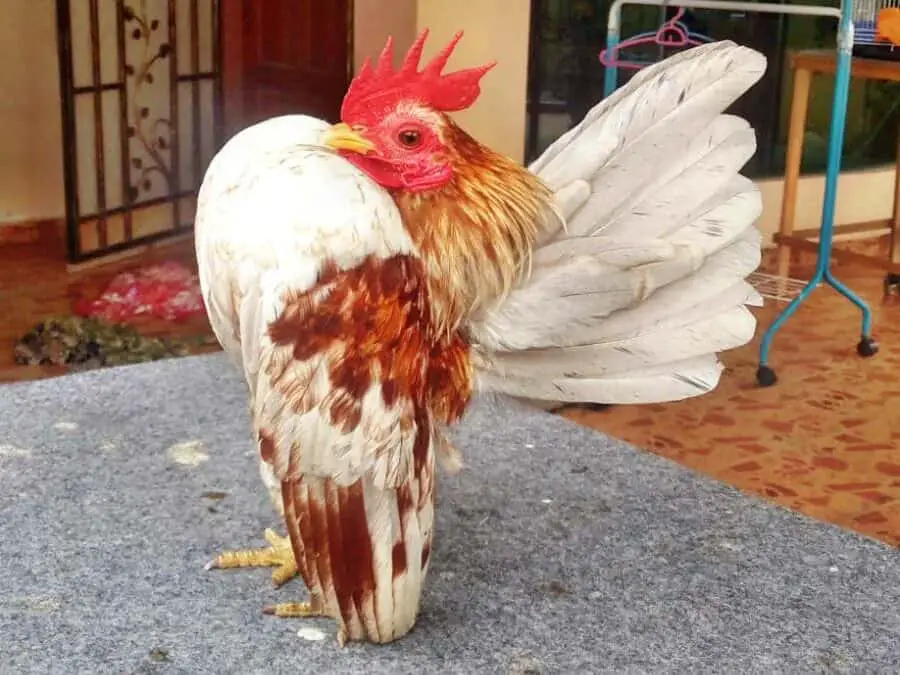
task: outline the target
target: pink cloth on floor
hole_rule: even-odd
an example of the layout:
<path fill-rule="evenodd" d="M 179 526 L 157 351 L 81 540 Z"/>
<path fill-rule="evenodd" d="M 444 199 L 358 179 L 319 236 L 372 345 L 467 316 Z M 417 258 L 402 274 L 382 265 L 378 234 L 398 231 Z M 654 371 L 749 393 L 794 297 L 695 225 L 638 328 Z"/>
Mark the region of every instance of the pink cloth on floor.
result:
<path fill-rule="evenodd" d="M 79 315 L 121 323 L 140 316 L 151 316 L 170 321 L 181 321 L 205 312 L 197 276 L 181 264 L 168 261 L 136 270 L 121 273 L 114 278 L 98 299 L 79 301 L 76 311 Z"/>

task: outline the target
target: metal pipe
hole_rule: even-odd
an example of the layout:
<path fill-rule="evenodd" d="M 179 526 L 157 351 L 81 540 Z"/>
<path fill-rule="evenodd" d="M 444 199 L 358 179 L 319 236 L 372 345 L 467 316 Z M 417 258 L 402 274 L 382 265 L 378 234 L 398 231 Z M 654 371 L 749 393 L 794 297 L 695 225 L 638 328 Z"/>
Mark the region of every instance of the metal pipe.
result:
<path fill-rule="evenodd" d="M 81 246 L 80 230 L 77 221 L 80 205 L 78 190 L 78 178 L 77 137 L 75 119 L 75 104 L 70 0 L 56 0 L 56 34 L 57 42 L 62 130 L 62 144 L 66 231 L 66 246 L 68 262 L 73 263 L 79 258 Z"/>
<path fill-rule="evenodd" d="M 830 17 L 840 20 L 842 11 L 837 7 L 819 6 L 784 5 L 780 4 L 744 2 L 737 0 L 614 0 L 610 8 L 608 18 L 606 48 L 608 52 L 616 48 L 620 43 L 621 12 L 625 4 L 652 6 L 662 5 L 696 9 L 713 9 L 791 15 Z M 609 96 L 616 88 L 618 68 L 607 66 L 604 72 L 604 98 Z"/>
<path fill-rule="evenodd" d="M 749 12 L 832 17 L 839 20 L 842 12 L 838 7 L 821 6 L 784 5 L 773 3 L 763 3 L 743 2 L 736 0 L 667 0 L 664 4 L 668 6 L 698 9 L 718 9 Z M 655 6 L 663 4 L 660 0 L 614 0 L 609 10 L 608 32 L 614 31 L 618 32 L 620 28 L 621 10 L 624 5 L 629 4 Z"/>
<path fill-rule="evenodd" d="M 776 317 L 762 336 L 759 354 L 759 367 L 772 372 L 767 365 L 771 345 L 778 330 L 791 317 L 819 283 L 823 280 L 859 309 L 861 313 L 861 340 L 857 350 L 863 355 L 864 347 L 874 348 L 871 339 L 872 316 L 871 309 L 862 299 L 834 276 L 830 266 L 838 182 L 840 174 L 847 105 L 849 93 L 854 29 L 851 16 L 852 2 L 848 1 L 843 5 L 838 28 L 835 79 L 830 122 L 822 213 L 816 267 L 811 279 L 801 291 Z"/>

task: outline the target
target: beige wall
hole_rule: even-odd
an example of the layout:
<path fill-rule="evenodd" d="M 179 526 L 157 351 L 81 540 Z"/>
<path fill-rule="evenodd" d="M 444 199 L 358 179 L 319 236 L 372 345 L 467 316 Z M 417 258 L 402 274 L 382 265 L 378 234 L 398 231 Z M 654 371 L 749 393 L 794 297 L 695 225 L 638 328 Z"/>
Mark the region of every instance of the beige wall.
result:
<path fill-rule="evenodd" d="M 374 61 L 382 50 L 389 35 L 394 37 L 394 62 L 397 67 L 403 54 L 416 37 L 417 0 L 354 0 L 354 59 L 355 69 L 359 68 L 367 56 Z"/>
<path fill-rule="evenodd" d="M 367 55 L 378 55 L 388 34 L 394 34 L 398 57 L 422 27 L 432 29 L 426 58 L 461 28 L 466 32 L 449 67 L 467 67 L 496 58 L 500 64 L 483 79 L 483 94 L 473 108 L 456 115 L 463 126 L 481 140 L 519 160 L 524 150 L 526 81 L 528 49 L 529 0 L 495 0 L 470 4 L 461 12 L 459 0 L 356 0 L 354 60 L 358 66 Z M 5 18 L 0 24 L 0 151 L 0 222 L 63 215 L 62 164 L 57 65 L 53 0 L 2 0 Z M 892 170 L 875 170 L 844 175 L 840 182 L 837 209 L 839 223 L 886 218 L 891 214 Z M 808 177 L 801 182 L 797 216 L 797 228 L 817 227 L 821 211 L 822 177 Z M 776 230 L 780 213 L 781 181 L 769 180 L 761 183 L 765 207 L 759 226 L 769 235 Z"/>
<path fill-rule="evenodd" d="M 466 3 L 464 10 L 459 0 L 418 0 L 418 29 L 430 28 L 430 36 L 425 55 L 429 57 L 449 40 L 457 30 L 465 32 L 447 68 L 470 67 L 494 60 L 499 64 L 482 79 L 482 95 L 471 109 L 457 113 L 456 118 L 463 127 L 478 139 L 489 144 L 495 149 L 521 161 L 524 154 L 525 128 L 525 100 L 526 96 L 530 9 L 530 0 L 494 0 Z"/>
<path fill-rule="evenodd" d="M 835 222 L 841 224 L 887 219 L 891 217 L 894 185 L 894 169 L 871 169 L 843 174 L 839 181 L 836 205 Z M 824 175 L 803 177 L 799 184 L 796 206 L 795 229 L 818 228 L 821 222 L 822 202 L 824 191 Z M 759 182 L 764 204 L 763 214 L 756 225 L 765 233 L 767 241 L 771 242 L 771 237 L 778 229 L 780 220 L 783 189 L 783 180 L 771 179 Z"/>
<path fill-rule="evenodd" d="M 61 132 L 54 0 L 2 0 L 3 13 L 0 22 L 0 222 L 5 222 L 63 215 L 64 201 L 62 180 Z"/>

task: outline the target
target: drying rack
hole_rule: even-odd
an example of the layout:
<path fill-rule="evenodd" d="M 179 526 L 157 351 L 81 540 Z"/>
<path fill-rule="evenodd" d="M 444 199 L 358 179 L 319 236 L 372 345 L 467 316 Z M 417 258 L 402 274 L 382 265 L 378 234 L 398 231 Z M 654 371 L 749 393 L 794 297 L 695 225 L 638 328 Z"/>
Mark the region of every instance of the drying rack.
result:
<path fill-rule="evenodd" d="M 837 279 L 831 270 L 834 218 L 850 80 L 851 59 L 854 37 L 852 0 L 843 0 L 841 7 L 742 2 L 729 0 L 614 0 L 609 12 L 606 51 L 612 51 L 620 46 L 621 12 L 625 4 L 652 6 L 735 11 L 835 18 L 838 22 L 835 79 L 828 139 L 824 196 L 816 265 L 812 277 L 773 321 L 762 336 L 757 374 L 758 385 L 765 387 L 774 385 L 777 381 L 776 372 L 767 364 L 772 342 L 777 332 L 815 288 L 824 282 L 857 307 L 861 313 L 861 338 L 857 346 L 859 356 L 870 357 L 877 353 L 879 347 L 871 335 L 872 314 L 868 304 Z M 606 67 L 604 75 L 604 97 L 610 96 L 616 88 L 618 69 L 614 64 Z"/>

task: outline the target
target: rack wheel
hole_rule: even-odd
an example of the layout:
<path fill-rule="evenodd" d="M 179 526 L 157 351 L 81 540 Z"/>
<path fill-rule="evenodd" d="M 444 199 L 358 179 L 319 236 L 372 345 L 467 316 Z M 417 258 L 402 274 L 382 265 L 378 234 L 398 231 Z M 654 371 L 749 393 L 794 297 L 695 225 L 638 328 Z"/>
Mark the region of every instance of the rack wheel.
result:
<path fill-rule="evenodd" d="M 860 356 L 868 358 L 877 354 L 879 347 L 877 342 L 872 337 L 863 337 L 857 345 L 857 351 Z"/>
<path fill-rule="evenodd" d="M 758 369 L 756 375 L 757 381 L 760 387 L 772 387 L 777 381 L 777 377 L 775 371 L 771 368 L 762 364 Z"/>

